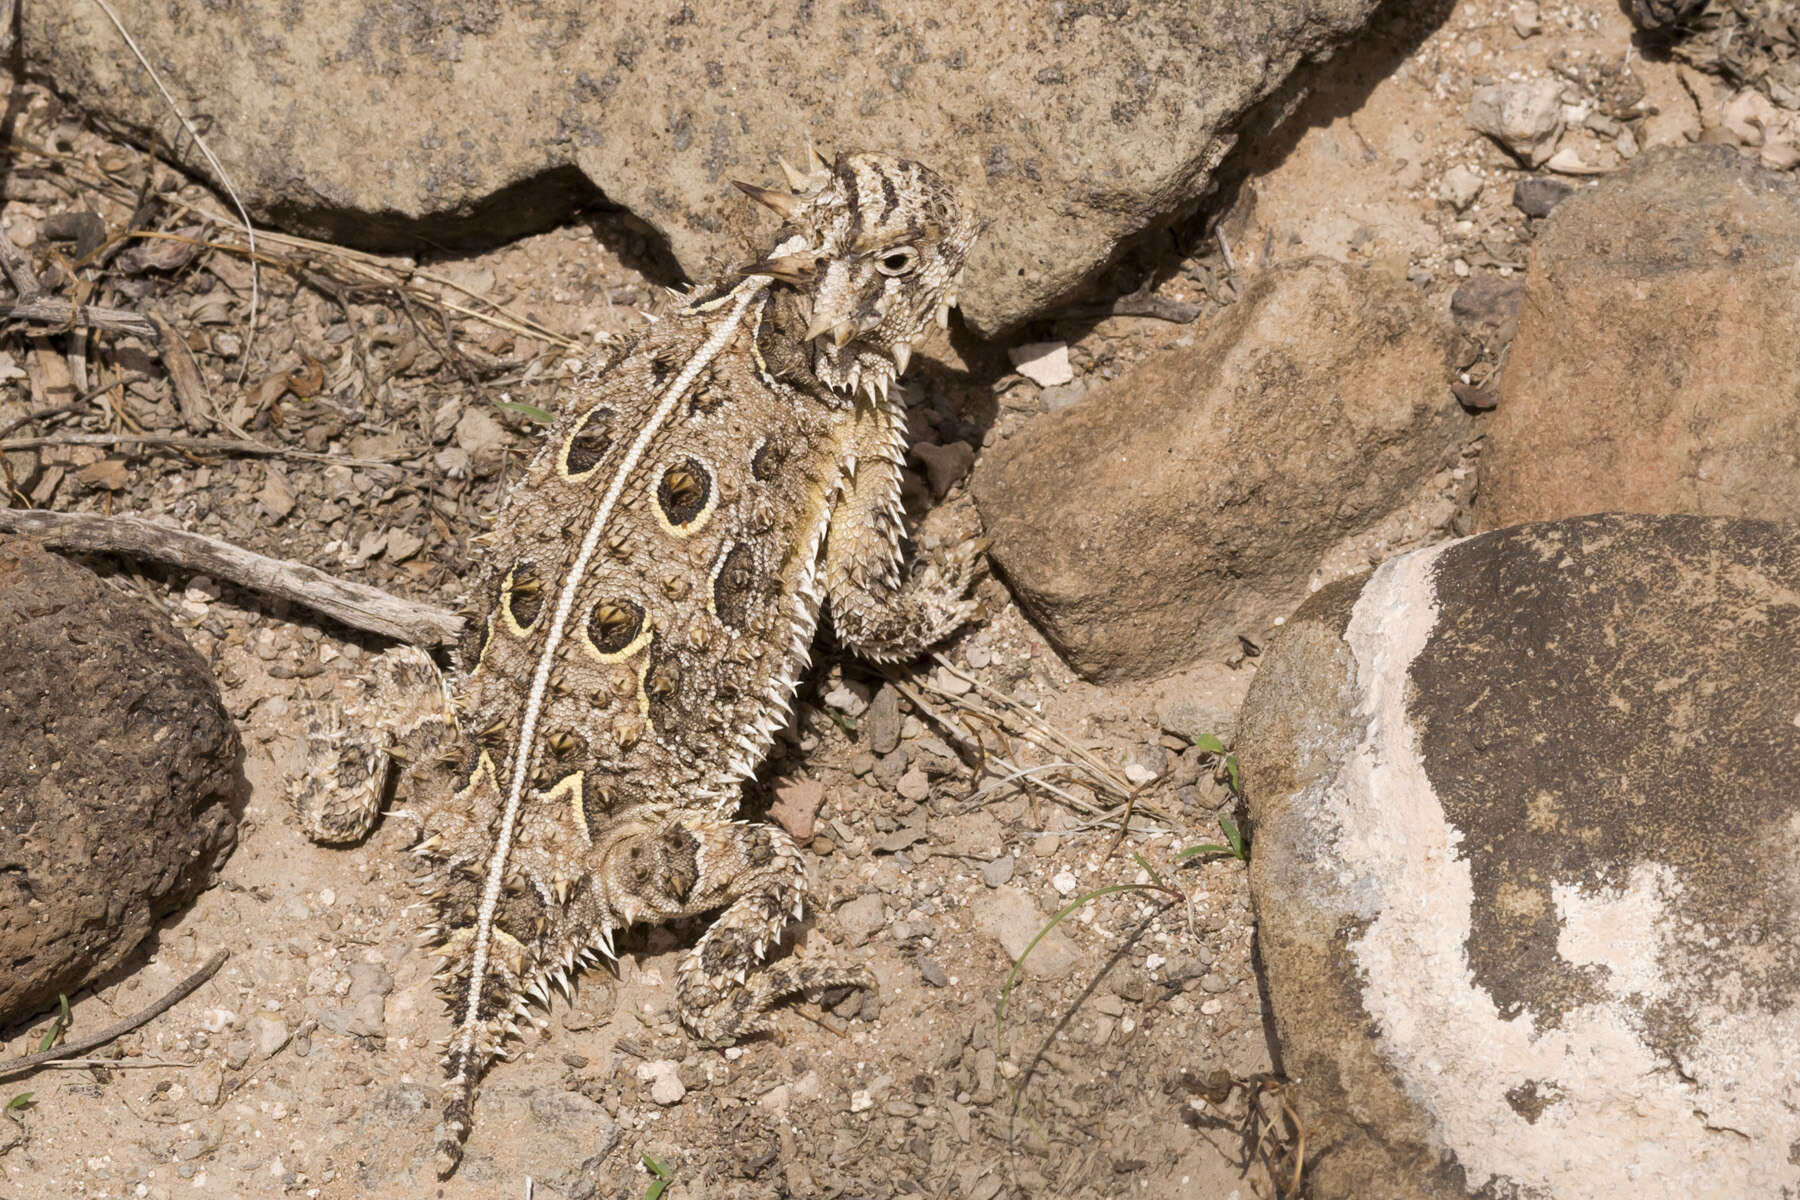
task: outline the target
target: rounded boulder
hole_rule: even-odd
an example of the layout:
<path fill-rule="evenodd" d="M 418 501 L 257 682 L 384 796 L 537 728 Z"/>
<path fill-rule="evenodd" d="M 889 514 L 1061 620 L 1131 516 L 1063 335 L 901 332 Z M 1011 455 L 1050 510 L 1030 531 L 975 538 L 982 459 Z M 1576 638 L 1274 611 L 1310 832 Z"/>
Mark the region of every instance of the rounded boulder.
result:
<path fill-rule="evenodd" d="M 1800 1189 L 1794 1114 L 1800 1101 L 1800 681 L 1800 526 L 1751 520 L 1613 514 L 1516 527 L 1405 554 L 1309 599 L 1267 653 L 1243 710 L 1239 744 L 1252 820 L 1252 886 L 1283 1071 L 1295 1079 L 1316 1197 L 1492 1196 L 1605 1197 L 1775 1196 Z"/>
<path fill-rule="evenodd" d="M 162 918 L 198 893 L 233 847 L 243 798 L 242 747 L 207 664 L 154 608 L 105 586 L 98 576 L 23 539 L 0 537 L 0 809 L 0 1025 L 28 1017 L 118 966 Z"/>

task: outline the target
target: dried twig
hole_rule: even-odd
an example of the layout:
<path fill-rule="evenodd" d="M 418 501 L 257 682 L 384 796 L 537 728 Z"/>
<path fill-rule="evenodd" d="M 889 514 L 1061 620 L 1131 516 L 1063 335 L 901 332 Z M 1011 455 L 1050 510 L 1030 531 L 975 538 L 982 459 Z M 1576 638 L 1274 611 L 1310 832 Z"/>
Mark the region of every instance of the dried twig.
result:
<path fill-rule="evenodd" d="M 51 436 L 16 438 L 0 441 L 0 452 L 63 445 L 120 446 L 132 445 L 171 448 L 198 453 L 284 458 L 302 461 L 315 461 L 354 466 L 393 466 L 404 459 L 362 458 L 313 452 L 243 440 L 174 435 L 130 434 L 67 434 Z"/>
<path fill-rule="evenodd" d="M 0 269 L 4 269 L 20 300 L 31 298 L 41 290 L 41 286 L 25 257 L 8 237 L 0 237 Z"/>
<path fill-rule="evenodd" d="M 94 1035 L 35 1054 L 24 1056 L 0 1063 L 0 1081 L 27 1073 L 44 1064 L 83 1055 L 128 1033 L 160 1015 L 189 995 L 213 977 L 229 956 L 228 949 L 220 949 L 199 969 L 151 1006 Z"/>
<path fill-rule="evenodd" d="M 76 402 L 45 407 L 25 413 L 4 425 L 0 425 L 0 440 L 23 426 L 51 417 L 81 411 L 85 408 L 95 393 L 91 391 Z"/>
<path fill-rule="evenodd" d="M 137 517 L 0 509 L 0 531 L 29 535 L 56 549 L 126 554 L 222 578 L 250 590 L 297 603 L 351 627 L 426 647 L 453 643 L 461 634 L 464 621 L 453 612 L 428 604 L 407 600 L 376 588 L 344 580 L 302 564 L 266 557 L 214 538 L 170 528 Z"/>
<path fill-rule="evenodd" d="M 186 343 L 160 314 L 153 311 L 149 317 L 161 338 L 162 360 L 169 373 L 177 409 L 183 424 L 192 434 L 204 433 L 212 424 L 208 391 L 198 365 Z"/>
<path fill-rule="evenodd" d="M 86 327 L 135 336 L 154 342 L 157 338 L 157 329 L 149 319 L 135 312 L 98 306 L 74 304 L 62 298 L 34 295 L 9 303 L 0 303 L 0 321 L 12 320 L 61 328 Z"/>

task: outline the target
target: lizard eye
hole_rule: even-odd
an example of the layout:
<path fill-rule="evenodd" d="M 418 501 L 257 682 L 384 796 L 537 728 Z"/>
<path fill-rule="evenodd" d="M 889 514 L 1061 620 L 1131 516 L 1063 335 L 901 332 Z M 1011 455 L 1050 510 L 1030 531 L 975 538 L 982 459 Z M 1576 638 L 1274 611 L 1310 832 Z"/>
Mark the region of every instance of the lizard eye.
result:
<path fill-rule="evenodd" d="M 908 245 L 891 249 L 882 255 L 876 262 L 878 271 L 885 276 L 896 277 L 910 273 L 915 267 L 917 260 L 917 251 Z"/>

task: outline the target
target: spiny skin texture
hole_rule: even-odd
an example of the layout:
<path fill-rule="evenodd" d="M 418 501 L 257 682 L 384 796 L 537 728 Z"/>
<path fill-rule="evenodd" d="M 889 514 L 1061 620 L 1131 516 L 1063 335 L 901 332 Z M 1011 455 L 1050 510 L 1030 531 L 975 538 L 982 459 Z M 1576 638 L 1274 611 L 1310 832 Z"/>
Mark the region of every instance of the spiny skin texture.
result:
<path fill-rule="evenodd" d="M 808 881 L 800 851 L 781 829 L 731 820 L 748 779 L 784 724 L 824 604 L 845 647 L 879 661 L 909 658 L 970 620 L 978 549 L 907 579 L 901 572 L 900 484 L 906 411 L 889 387 L 933 317 L 943 320 L 976 229 L 939 177 L 918 164 L 871 153 L 826 162 L 815 154 L 804 172 L 785 167 L 795 194 L 744 189 L 785 218 L 770 254 L 670 311 L 610 369 L 579 379 L 539 453 L 502 503 L 473 591 L 474 616 L 451 689 L 460 735 L 455 750 L 416 748 L 412 814 L 420 823 L 445 994 L 457 1021 L 445 1060 L 450 1083 L 437 1154 L 440 1174 L 453 1172 L 469 1127 L 474 1086 L 532 1000 L 611 948 L 616 929 L 724 909 L 677 971 L 678 1012 L 698 1037 L 717 1044 L 768 1028 L 768 1007 L 793 991 L 874 983 L 865 968 L 760 961 L 802 911 Z M 340 841 L 368 831 L 380 791 L 308 820 L 308 831 Z"/>

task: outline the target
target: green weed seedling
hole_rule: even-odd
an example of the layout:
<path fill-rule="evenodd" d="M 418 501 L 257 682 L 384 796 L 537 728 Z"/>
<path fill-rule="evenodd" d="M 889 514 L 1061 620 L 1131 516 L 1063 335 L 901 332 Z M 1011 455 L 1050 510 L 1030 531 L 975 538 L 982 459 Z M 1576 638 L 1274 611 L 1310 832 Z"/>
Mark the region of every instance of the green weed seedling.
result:
<path fill-rule="evenodd" d="M 641 1154 L 641 1160 L 653 1177 L 645 1194 L 644 1200 L 659 1200 L 674 1179 L 674 1172 L 667 1166 L 647 1154 Z"/>
<path fill-rule="evenodd" d="M 1206 843 L 1187 848 L 1176 855 L 1178 862 L 1201 856 L 1227 855 L 1242 861 L 1248 860 L 1248 842 L 1236 822 L 1228 814 L 1220 814 L 1219 822 L 1226 844 Z M 1221 740 L 1213 734 L 1203 734 L 1193 742 L 1198 749 L 1213 756 L 1216 762 L 1222 765 L 1230 795 L 1236 800 L 1242 799 L 1242 779 L 1240 766 L 1234 754 L 1228 753 Z"/>
<path fill-rule="evenodd" d="M 58 1039 L 72 1023 L 70 1008 L 66 994 L 59 994 L 59 1012 L 40 1042 L 37 1053 L 43 1053 L 52 1049 Z"/>
<path fill-rule="evenodd" d="M 27 1091 L 14 1096 L 7 1102 L 3 1111 L 10 1113 L 24 1110 L 34 1105 L 33 1092 Z"/>

